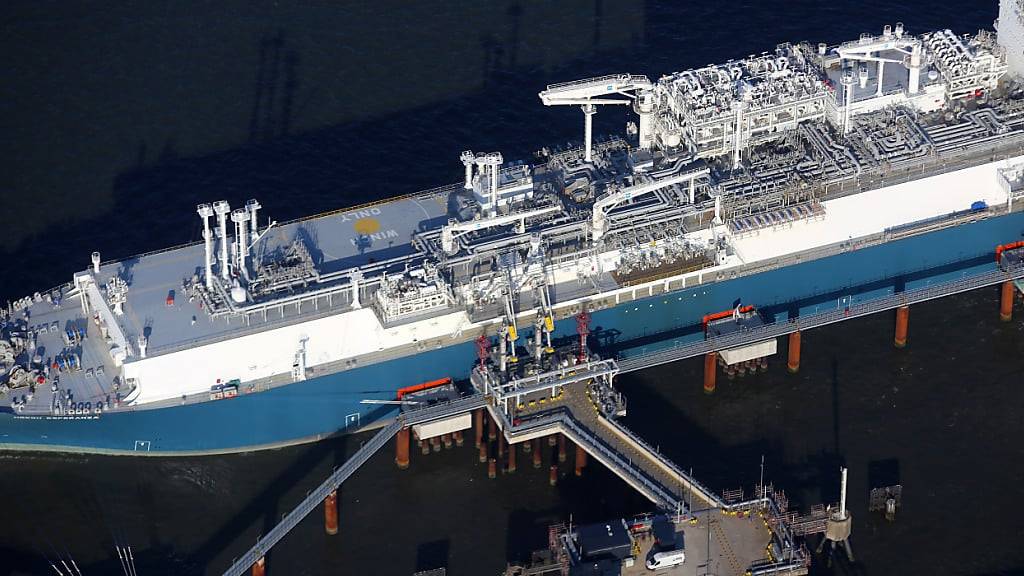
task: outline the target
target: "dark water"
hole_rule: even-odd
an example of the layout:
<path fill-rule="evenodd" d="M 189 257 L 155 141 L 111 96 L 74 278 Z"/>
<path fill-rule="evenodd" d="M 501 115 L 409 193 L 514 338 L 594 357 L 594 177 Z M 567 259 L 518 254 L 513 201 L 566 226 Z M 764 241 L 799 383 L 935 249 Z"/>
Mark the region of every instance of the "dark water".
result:
<path fill-rule="evenodd" d="M 900 20 L 913 32 L 949 26 L 960 33 L 991 25 L 997 2 L 762 2 L 700 3 L 579 1 L 545 2 L 406 3 L 389 1 L 301 7 L 273 3 L 98 6 L 35 2 L 4 5 L 0 22 L 0 199 L 6 215 L 0 297 L 10 298 L 65 281 L 97 249 L 110 259 L 199 238 L 192 207 L 197 201 L 259 199 L 278 220 L 459 180 L 458 151 L 469 148 L 525 158 L 538 146 L 580 138 L 580 113 L 542 107 L 534 94 L 551 82 L 622 71 L 658 74 L 760 52 L 786 40 L 840 41 Z M 768 374 L 721 384 L 713 398 L 700 392 L 700 361 L 688 361 L 621 378 L 631 409 L 626 423 L 716 489 L 753 485 L 764 454 L 769 477 L 801 505 L 836 499 L 839 463 L 849 465 L 857 565 L 836 567 L 838 574 L 1024 574 L 1024 522 L 1016 505 L 1023 487 L 1024 333 L 1020 322 L 998 323 L 995 291 L 987 290 L 914 307 L 909 348 L 898 352 L 891 347 L 892 318 L 887 314 L 806 333 L 801 373 L 792 377 L 777 359 Z M 131 543 L 141 575 L 219 573 L 366 439 L 350 437 L 308 446 L 226 457 L 155 459 L 45 455 L 0 458 L 0 574 L 52 574 L 45 559 L 71 554 L 85 575 L 122 573 L 112 543 Z M 269 557 L 270 574 L 407 574 L 445 564 L 451 574 L 496 574 L 507 560 L 545 543 L 547 524 L 570 517 L 580 522 L 645 511 L 650 506 L 610 473 L 593 464 L 579 480 L 565 464 L 557 489 L 521 455 L 518 473 L 490 481 L 471 447 L 414 457 L 410 471 L 396 471 L 389 446 L 370 461 L 340 492 L 341 531 L 325 537 L 319 512 L 300 525 Z M 893 525 L 865 513 L 868 488 L 894 478 L 905 486 L 905 507 Z M 601 110 L 597 131 L 621 131 L 626 113 Z"/>

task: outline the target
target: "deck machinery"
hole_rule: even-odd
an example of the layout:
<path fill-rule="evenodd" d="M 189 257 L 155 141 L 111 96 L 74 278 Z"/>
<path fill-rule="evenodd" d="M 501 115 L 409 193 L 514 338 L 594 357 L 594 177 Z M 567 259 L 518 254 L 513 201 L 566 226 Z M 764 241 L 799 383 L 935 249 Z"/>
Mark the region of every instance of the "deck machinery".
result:
<path fill-rule="evenodd" d="M 613 75 L 550 86 L 539 94 L 544 105 L 582 107 L 585 122 L 582 148 L 542 149 L 534 164 L 507 163 L 499 152 L 460 154 L 466 177 L 458 183 L 376 204 L 285 223 L 259 221 L 260 204 L 253 199 L 234 211 L 225 200 L 197 206 L 204 230 L 201 243 L 106 264 L 97 255 L 71 284 L 17 300 L 6 311 L 0 350 L 8 387 L 32 391 L 11 393 L 14 416 L 81 416 L 130 410 L 141 423 L 140 410 L 208 402 L 210 386 L 239 379 L 242 392 L 280 391 L 304 381 L 315 387 L 346 372 L 374 366 L 383 372 L 341 384 L 353 397 L 380 388 L 374 380 L 436 377 L 469 378 L 473 347 L 485 346 L 499 378 L 527 386 L 521 362 L 557 368 L 557 339 L 578 337 L 577 315 L 595 314 L 594 338 L 642 338 L 721 308 L 669 312 L 657 319 L 627 324 L 637 298 L 669 293 L 711 307 L 715 284 L 982 219 L 1002 220 L 1012 229 L 1024 191 L 1012 183 L 1024 165 L 1024 93 L 1016 76 L 1006 76 L 1024 35 L 956 35 L 947 30 L 913 36 L 899 24 L 839 45 L 781 44 L 770 52 L 664 76 Z M 215 441 L 205 448 L 230 450 L 315 438 L 338 430 L 326 412 L 321 423 L 308 416 L 291 431 Z M 599 106 L 626 105 L 639 115 L 625 136 L 594 140 L 590 123 Z M 20 439 L 17 422 L 7 422 L 9 445 L 75 444 L 41 428 Z M 374 418 L 349 397 L 340 400 L 360 427 Z M 148 446 L 163 424 L 145 422 L 133 446 Z M 933 178 L 944 194 L 917 203 L 924 178 Z M 107 440 L 99 431 L 89 446 L 117 451 L 126 439 Z M 957 188 L 965 173 L 983 184 L 976 191 Z M 266 415 L 287 409 L 276 398 Z"/>

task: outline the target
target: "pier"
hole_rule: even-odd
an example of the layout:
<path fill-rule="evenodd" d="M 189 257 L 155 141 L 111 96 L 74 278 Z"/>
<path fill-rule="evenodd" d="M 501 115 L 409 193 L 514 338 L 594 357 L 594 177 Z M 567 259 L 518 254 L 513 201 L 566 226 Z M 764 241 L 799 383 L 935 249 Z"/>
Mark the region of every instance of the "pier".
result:
<path fill-rule="evenodd" d="M 516 444 L 528 446 L 542 438 L 569 439 L 577 448 L 577 459 L 594 458 L 661 509 L 672 513 L 678 521 L 699 519 L 701 512 L 717 510 L 727 517 L 759 514 L 770 531 L 771 562 L 752 558 L 745 570 L 752 574 L 804 574 L 810 560 L 805 549 L 797 543 L 796 537 L 825 532 L 828 517 L 818 508 L 803 518 L 788 510 L 787 501 L 761 485 L 753 499 L 739 500 L 717 495 L 616 420 L 590 393 L 597 390 L 615 397 L 612 382 L 617 375 L 701 355 L 712 359 L 705 368 L 716 371 L 715 354 L 790 334 L 790 355 L 786 364 L 792 372 L 799 368 L 799 350 L 794 354 L 792 344 L 802 331 L 894 309 L 898 310 L 895 344 L 906 343 L 908 307 L 913 304 L 999 284 L 1001 290 L 1000 311 L 1001 319 L 1012 313 L 1014 294 L 1024 278 L 1024 247 L 1015 246 L 1007 251 L 1000 250 L 995 269 L 967 277 L 893 294 L 833 310 L 761 325 L 649 353 L 615 359 L 590 355 L 575 365 L 516 379 L 501 378 L 496 369 L 480 367 L 472 375 L 473 392 L 459 399 L 419 408 L 406 405 L 393 422 L 383 427 L 350 458 L 223 573 L 234 576 L 263 570 L 265 554 L 322 502 L 329 505 L 338 488 L 387 442 L 397 436 L 396 463 L 400 469 L 408 466 L 409 428 L 473 413 L 477 446 L 490 469 L 496 472 L 497 458 L 488 457 L 484 434 L 502 449 L 508 444 L 510 469 L 514 469 Z M 748 533 L 725 522 L 718 524 L 716 536 L 724 555 L 749 548 Z M 577 474 L 584 466 L 577 460 Z M 486 416 L 488 432 L 483 431 Z"/>

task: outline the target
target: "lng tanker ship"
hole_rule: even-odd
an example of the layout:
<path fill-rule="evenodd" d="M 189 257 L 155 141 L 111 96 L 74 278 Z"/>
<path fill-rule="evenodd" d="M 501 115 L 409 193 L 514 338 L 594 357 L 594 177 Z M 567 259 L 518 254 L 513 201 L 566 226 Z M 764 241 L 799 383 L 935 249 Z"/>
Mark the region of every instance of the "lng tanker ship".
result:
<path fill-rule="evenodd" d="M 563 340 L 576 338 L 583 317 L 593 347 L 622 357 L 701 340 L 704 315 L 750 305 L 772 320 L 789 318 L 990 270 L 996 246 L 1019 241 L 1024 231 L 1024 49 L 1024 27 L 1014 2 L 1003 2 L 999 31 L 960 36 L 945 30 L 913 36 L 898 24 L 840 45 L 783 43 L 770 52 L 649 80 L 639 75 L 614 75 L 549 86 L 539 94 L 543 104 L 583 109 L 584 146 L 539 152 L 534 163 L 506 162 L 500 153 L 463 152 L 464 181 L 424 192 L 284 223 L 265 218 L 256 199 L 234 208 L 223 200 L 197 206 L 203 241 L 118 261 L 103 261 L 99 253 L 69 283 L 13 301 L 2 314 L 0 444 L 1 449 L 163 454 L 231 452 L 304 442 L 379 425 L 396 416 L 398 390 L 430 381 L 466 382 L 475 363 L 488 362 L 509 375 L 545 363 Z M 590 122 L 600 106 L 627 106 L 637 115 L 621 136 L 594 141 Z"/>

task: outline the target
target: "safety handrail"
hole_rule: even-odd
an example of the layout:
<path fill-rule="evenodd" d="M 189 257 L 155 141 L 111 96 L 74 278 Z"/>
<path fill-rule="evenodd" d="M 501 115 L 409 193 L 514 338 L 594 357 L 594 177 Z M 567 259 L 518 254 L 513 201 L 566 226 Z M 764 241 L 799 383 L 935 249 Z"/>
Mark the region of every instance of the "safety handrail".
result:
<path fill-rule="evenodd" d="M 682 470 L 658 450 L 645 441 L 628 428 L 611 418 L 606 418 L 605 421 L 608 425 L 629 438 L 633 442 L 641 447 L 655 460 L 690 485 L 692 490 L 698 491 L 703 499 L 717 507 L 727 508 L 729 506 L 721 498 L 707 487 Z"/>
<path fill-rule="evenodd" d="M 667 509 L 674 510 L 681 504 L 671 491 L 641 472 L 639 467 L 633 465 L 630 459 L 621 455 L 576 419 L 569 408 L 561 407 L 516 424 L 509 424 L 503 413 L 499 415 L 510 434 L 516 435 L 553 427 L 559 428 L 562 433 L 570 436 L 573 441 L 590 448 L 597 457 L 605 459 L 610 468 L 631 479 L 648 492 L 647 496 Z"/>
<path fill-rule="evenodd" d="M 603 76 L 581 79 L 547 85 L 546 91 L 554 90 L 571 87 L 584 85 L 605 83 L 612 80 L 617 80 L 638 83 L 650 83 L 649 78 L 645 75 L 617 74 L 611 74 Z"/>
<path fill-rule="evenodd" d="M 807 315 L 784 322 L 771 322 L 755 328 L 744 328 L 728 334 L 700 341 L 681 344 L 662 350 L 625 357 L 619 360 L 620 373 L 626 373 L 753 342 L 782 336 L 790 333 L 822 326 L 895 308 L 951 295 L 1024 277 L 1024 264 L 1005 269 L 996 269 L 952 281 L 909 290 L 858 303 L 845 308 Z"/>
<path fill-rule="evenodd" d="M 450 402 L 412 409 L 401 414 L 389 424 L 381 429 L 354 454 L 332 473 L 318 488 L 311 492 L 269 532 L 260 538 L 253 547 L 239 558 L 224 572 L 225 576 L 242 576 L 280 540 L 357 470 L 387 442 L 404 427 L 426 422 L 469 411 L 485 405 L 485 398 L 479 393 Z"/>
<path fill-rule="evenodd" d="M 340 467 L 335 470 L 327 480 L 311 493 L 279 522 L 270 532 L 260 538 L 253 547 L 239 558 L 224 572 L 225 576 L 242 576 L 296 525 L 324 500 L 401 429 L 406 424 L 399 418 L 379 431 L 350 458 Z"/>

